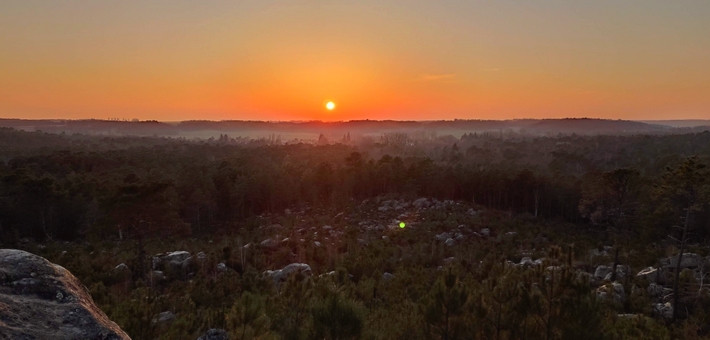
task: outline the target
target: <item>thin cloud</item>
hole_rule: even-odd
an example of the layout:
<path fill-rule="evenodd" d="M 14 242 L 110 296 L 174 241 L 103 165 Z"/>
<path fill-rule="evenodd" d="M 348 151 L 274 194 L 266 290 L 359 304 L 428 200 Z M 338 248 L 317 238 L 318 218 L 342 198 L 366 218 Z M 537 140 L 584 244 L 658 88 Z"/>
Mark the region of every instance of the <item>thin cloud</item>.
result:
<path fill-rule="evenodd" d="M 456 74 L 452 73 L 445 73 L 441 74 L 424 74 L 420 75 L 419 80 L 424 81 L 439 81 L 450 80 L 456 77 Z"/>

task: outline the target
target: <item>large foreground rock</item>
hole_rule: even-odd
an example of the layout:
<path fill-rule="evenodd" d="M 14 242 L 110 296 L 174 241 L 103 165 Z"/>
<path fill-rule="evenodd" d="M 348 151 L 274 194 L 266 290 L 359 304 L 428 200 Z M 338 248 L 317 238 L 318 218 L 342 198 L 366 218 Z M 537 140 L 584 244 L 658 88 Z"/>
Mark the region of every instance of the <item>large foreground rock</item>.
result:
<path fill-rule="evenodd" d="M 41 257 L 24 251 L 11 249 L 0 249 L 0 338 L 15 339 L 131 339 L 96 306 L 87 290 L 77 278 L 64 268 L 52 263 Z"/>

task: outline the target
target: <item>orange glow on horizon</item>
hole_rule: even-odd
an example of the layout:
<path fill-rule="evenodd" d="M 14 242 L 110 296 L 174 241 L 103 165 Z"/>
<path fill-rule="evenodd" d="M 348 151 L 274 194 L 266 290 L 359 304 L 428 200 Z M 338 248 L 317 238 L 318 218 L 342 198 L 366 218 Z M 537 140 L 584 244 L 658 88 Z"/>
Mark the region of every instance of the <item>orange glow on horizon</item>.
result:
<path fill-rule="evenodd" d="M 198 119 L 221 120 L 388 120 L 489 119 L 587 117 L 619 119 L 710 119 L 710 69 L 705 65 L 710 58 L 710 41 L 705 37 L 710 28 L 710 2 L 677 5 L 661 0 L 647 0 L 643 12 L 632 6 L 608 6 L 562 2 L 529 3 L 507 2 L 421 2 L 405 6 L 394 2 L 367 0 L 355 2 L 267 2 L 246 0 L 206 6 L 197 2 L 173 3 L 170 11 L 158 11 L 149 2 L 95 3 L 87 7 L 76 1 L 56 6 L 53 2 L 14 2 L 0 10 L 0 20 L 12 34 L 0 35 L 0 118 L 116 118 L 170 121 Z M 334 100 L 334 109 L 324 108 L 324 99 Z"/>

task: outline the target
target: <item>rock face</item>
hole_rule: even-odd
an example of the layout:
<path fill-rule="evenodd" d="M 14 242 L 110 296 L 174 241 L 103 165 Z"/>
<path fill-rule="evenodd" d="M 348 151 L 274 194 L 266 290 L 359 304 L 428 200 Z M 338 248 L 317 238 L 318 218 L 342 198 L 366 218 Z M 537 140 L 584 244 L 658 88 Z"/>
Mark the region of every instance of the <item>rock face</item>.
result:
<path fill-rule="evenodd" d="M 68 270 L 41 257 L 24 251 L 11 249 L 0 249 L 0 334 L 3 338 L 16 339 L 130 339 L 130 337 L 105 315 L 94 303 L 86 288 Z"/>

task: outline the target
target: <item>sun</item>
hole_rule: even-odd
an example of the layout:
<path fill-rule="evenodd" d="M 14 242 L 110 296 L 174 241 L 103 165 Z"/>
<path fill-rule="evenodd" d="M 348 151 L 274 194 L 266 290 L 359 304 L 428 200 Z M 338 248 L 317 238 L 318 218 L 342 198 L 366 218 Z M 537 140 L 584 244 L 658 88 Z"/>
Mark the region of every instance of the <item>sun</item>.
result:
<path fill-rule="evenodd" d="M 332 101 L 327 101 L 325 104 L 325 108 L 329 111 L 333 111 L 336 107 L 336 104 Z"/>

